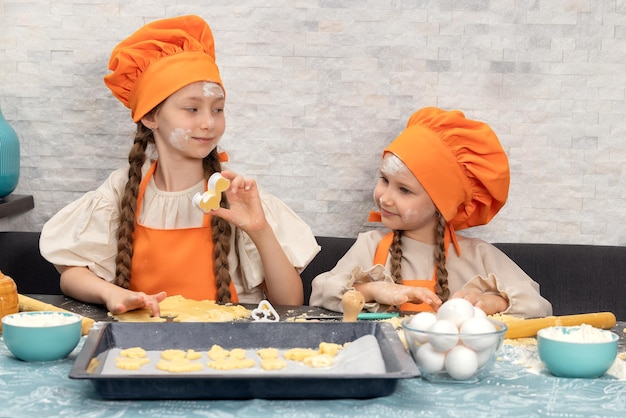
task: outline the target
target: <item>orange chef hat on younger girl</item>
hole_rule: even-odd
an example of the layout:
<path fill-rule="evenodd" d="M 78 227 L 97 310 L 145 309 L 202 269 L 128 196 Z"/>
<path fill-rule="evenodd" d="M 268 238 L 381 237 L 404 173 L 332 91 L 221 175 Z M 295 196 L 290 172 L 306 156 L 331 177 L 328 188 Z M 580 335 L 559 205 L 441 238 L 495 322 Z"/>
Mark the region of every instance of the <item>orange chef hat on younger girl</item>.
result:
<path fill-rule="evenodd" d="M 486 123 L 467 119 L 460 110 L 446 111 L 432 106 L 417 111 L 410 118 L 404 131 L 384 150 L 383 155 L 388 152 L 395 154 L 417 178 L 447 222 L 446 247 L 452 240 L 458 253 L 454 231 L 488 223 L 504 205 L 508 196 L 510 177 L 508 159 L 496 135 Z"/>
<path fill-rule="evenodd" d="M 207 23 L 199 16 L 189 15 L 155 21 L 145 25 L 115 47 L 111 55 L 108 67 L 112 72 L 104 77 L 105 83 L 116 97 L 131 110 L 131 116 L 136 123 L 157 105 L 182 87 L 197 81 L 209 81 L 217 83 L 224 89 L 215 60 L 214 41 L 211 30 Z"/>

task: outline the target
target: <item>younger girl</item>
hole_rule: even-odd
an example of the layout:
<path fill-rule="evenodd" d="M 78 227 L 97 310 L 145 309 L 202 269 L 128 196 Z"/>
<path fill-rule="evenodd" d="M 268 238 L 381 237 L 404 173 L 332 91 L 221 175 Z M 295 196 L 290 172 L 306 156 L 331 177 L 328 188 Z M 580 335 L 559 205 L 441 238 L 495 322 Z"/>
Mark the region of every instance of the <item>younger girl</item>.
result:
<path fill-rule="evenodd" d="M 436 108 L 424 108 L 413 114 L 403 132 L 384 151 L 379 180 L 374 190 L 374 199 L 381 212 L 371 220 L 379 219 L 393 233 L 376 230 L 360 234 L 354 245 L 331 271 L 321 274 L 314 279 L 310 304 L 341 312 L 341 297 L 349 288 L 362 292 L 366 302 L 365 309 L 372 311 L 388 310 L 391 306 L 407 311 L 435 310 L 449 298 L 463 297 L 490 314 L 499 312 L 522 317 L 534 317 L 552 315 L 551 304 L 539 295 L 539 286 L 502 252 L 486 241 L 458 236 L 455 231 L 489 222 L 505 203 L 508 194 L 509 180 L 508 160 L 494 132 L 484 123 L 467 119 L 461 111 L 446 111 Z"/>
<path fill-rule="evenodd" d="M 222 168 L 224 155 L 216 150 L 225 128 L 224 112 L 225 92 L 215 60 L 213 35 L 207 23 L 198 16 L 183 16 L 153 22 L 141 28 L 113 50 L 105 83 L 122 103 L 129 108 L 137 129 L 129 157 L 129 168 L 114 171 L 104 184 L 63 209 L 44 225 L 40 243 L 41 253 L 61 271 L 61 289 L 66 295 L 86 302 L 103 304 L 114 314 L 145 307 L 159 316 L 159 302 L 169 295 L 180 295 L 192 299 L 256 303 L 265 298 L 275 305 L 301 305 L 303 301 L 302 283 L 298 274 L 318 252 L 319 248 L 309 227 L 283 203 L 271 195 L 260 193 L 255 182 Z M 192 203 L 194 196 L 207 190 L 207 178 L 218 171 L 231 183 L 223 196 L 220 207 L 206 214 Z M 148 150 L 155 151 L 158 159 L 150 160 Z"/>

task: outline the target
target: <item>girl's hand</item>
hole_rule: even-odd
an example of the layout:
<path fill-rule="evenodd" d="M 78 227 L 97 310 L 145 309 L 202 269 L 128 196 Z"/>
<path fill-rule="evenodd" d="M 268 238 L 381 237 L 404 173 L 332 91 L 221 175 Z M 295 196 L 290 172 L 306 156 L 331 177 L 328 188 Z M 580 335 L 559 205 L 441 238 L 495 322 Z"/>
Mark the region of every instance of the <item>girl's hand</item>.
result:
<path fill-rule="evenodd" d="M 225 170 L 220 173 L 225 178 L 231 181 L 229 188 L 225 191 L 229 204 L 229 210 L 221 207 L 210 212 L 214 215 L 222 218 L 238 227 L 251 236 L 255 233 L 269 227 L 262 206 L 257 185 L 254 179 L 245 178 L 229 170 Z"/>
<path fill-rule="evenodd" d="M 160 317 L 160 308 L 159 304 L 167 295 L 165 291 L 152 295 L 148 295 L 142 292 L 137 292 L 118 287 L 119 291 L 117 289 L 108 297 L 106 305 L 108 310 L 113 314 L 119 314 L 138 309 L 148 308 L 152 312 L 152 316 L 156 317 Z"/>
<path fill-rule="evenodd" d="M 426 288 L 420 287 L 407 286 L 386 282 L 370 282 L 366 283 L 355 283 L 353 286 L 363 294 L 366 302 L 374 301 L 386 305 L 399 306 L 406 302 L 417 303 L 425 303 L 429 305 L 436 311 L 442 303 L 441 299 L 433 292 Z"/>
<path fill-rule="evenodd" d="M 467 300 L 476 307 L 481 309 L 488 315 L 490 315 L 505 311 L 508 307 L 508 303 L 507 299 L 498 294 L 488 293 L 481 293 L 474 291 L 459 290 L 452 295 L 451 298 L 463 298 Z"/>

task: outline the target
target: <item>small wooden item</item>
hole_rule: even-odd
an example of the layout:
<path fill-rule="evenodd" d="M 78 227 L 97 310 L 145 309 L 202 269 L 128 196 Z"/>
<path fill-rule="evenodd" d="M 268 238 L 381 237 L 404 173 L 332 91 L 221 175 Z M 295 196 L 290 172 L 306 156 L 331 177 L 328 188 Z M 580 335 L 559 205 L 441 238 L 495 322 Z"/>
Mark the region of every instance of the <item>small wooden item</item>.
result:
<path fill-rule="evenodd" d="M 359 314 L 363 308 L 365 303 L 363 295 L 359 291 L 355 290 L 349 290 L 344 293 L 342 298 L 343 318 L 343 322 L 356 322 Z"/>
<path fill-rule="evenodd" d="M 0 271 L 0 319 L 5 316 L 11 314 L 19 312 L 18 295 L 17 286 L 12 278 L 5 275 Z M 0 321 L 0 333 L 2 330 L 2 324 Z"/>
<path fill-rule="evenodd" d="M 616 325 L 616 318 L 614 314 L 610 312 L 599 312 L 595 313 L 580 314 L 561 316 L 551 316 L 542 318 L 526 319 L 507 321 L 508 329 L 504 337 L 510 339 L 530 337 L 534 337 L 540 329 L 555 326 L 576 326 L 584 324 L 603 329 L 609 329 Z"/>

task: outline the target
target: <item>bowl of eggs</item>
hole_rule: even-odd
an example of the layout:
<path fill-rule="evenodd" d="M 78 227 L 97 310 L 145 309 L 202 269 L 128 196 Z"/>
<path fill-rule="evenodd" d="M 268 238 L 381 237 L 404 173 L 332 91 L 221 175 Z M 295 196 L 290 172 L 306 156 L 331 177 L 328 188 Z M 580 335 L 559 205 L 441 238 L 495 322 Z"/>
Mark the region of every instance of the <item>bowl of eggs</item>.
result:
<path fill-rule="evenodd" d="M 550 373 L 559 377 L 582 378 L 594 378 L 605 374 L 615 361 L 618 349 L 618 335 L 612 332 L 596 328 L 586 324 L 579 326 L 557 326 L 545 328 L 538 331 L 537 336 L 537 350 L 540 358 Z"/>
<path fill-rule="evenodd" d="M 52 361 L 64 358 L 72 352 L 77 345 L 81 337 L 82 317 L 77 314 L 66 312 L 40 311 L 34 312 L 21 312 L 4 316 L 2 320 L 2 334 L 4 342 L 11 353 L 20 360 L 29 361 Z"/>
<path fill-rule="evenodd" d="M 403 320 L 402 325 L 409 350 L 424 379 L 434 382 L 469 383 L 476 382 L 483 378 L 492 366 L 501 347 L 507 327 L 504 323 L 487 317 L 485 313 L 465 299 L 457 298 L 449 300 L 442 304 L 437 313 L 429 312 L 422 312 Z"/>

